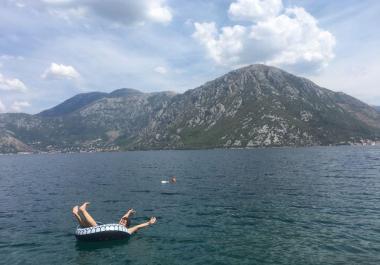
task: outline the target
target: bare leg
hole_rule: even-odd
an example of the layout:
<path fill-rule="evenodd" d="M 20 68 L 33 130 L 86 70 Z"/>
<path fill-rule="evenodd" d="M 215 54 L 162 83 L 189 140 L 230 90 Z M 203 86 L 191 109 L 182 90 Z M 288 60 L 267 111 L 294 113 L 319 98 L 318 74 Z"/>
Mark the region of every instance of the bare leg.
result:
<path fill-rule="evenodd" d="M 135 233 L 136 232 L 140 229 L 144 227 L 146 227 L 151 225 L 155 223 L 156 222 L 156 218 L 155 217 L 151 217 L 151 218 L 148 222 L 137 225 L 130 228 L 128 228 L 128 232 L 131 234 Z"/>
<path fill-rule="evenodd" d="M 83 220 L 87 225 L 87 227 L 93 227 L 97 226 L 97 224 L 95 220 L 93 218 L 87 211 L 87 206 L 89 203 L 90 202 L 85 202 L 79 207 L 79 211 L 82 215 L 84 220 Z"/>
<path fill-rule="evenodd" d="M 85 227 L 88 225 L 82 220 L 81 215 L 80 217 L 78 210 L 79 212 L 79 208 L 80 207 L 76 206 L 72 209 L 72 212 L 74 216 L 78 222 L 81 227 Z"/>

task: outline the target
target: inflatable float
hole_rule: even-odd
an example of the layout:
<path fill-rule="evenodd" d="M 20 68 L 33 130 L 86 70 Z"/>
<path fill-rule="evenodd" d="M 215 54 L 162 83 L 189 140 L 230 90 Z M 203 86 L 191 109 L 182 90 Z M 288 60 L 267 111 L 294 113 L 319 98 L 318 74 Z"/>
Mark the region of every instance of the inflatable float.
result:
<path fill-rule="evenodd" d="M 118 224 L 104 224 L 98 223 L 98 225 L 94 227 L 90 227 L 84 228 L 78 226 L 75 232 L 75 236 L 77 240 L 84 241 L 102 241 L 107 240 L 124 239 L 129 238 L 130 234 L 125 226 Z"/>

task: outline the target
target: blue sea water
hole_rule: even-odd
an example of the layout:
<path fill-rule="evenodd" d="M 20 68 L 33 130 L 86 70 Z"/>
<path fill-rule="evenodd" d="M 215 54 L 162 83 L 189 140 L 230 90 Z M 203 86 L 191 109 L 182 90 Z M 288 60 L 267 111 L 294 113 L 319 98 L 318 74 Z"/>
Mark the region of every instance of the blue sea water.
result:
<path fill-rule="evenodd" d="M 7 264 L 247 264 L 380 264 L 380 147 L 315 147 L 309 148 L 285 148 L 238 150 L 170 151 L 157 151 L 108 153 L 18 155 L 0 156 L 0 263 Z M 93 243 L 78 243 L 74 236 L 76 224 L 71 214 L 72 207 L 84 201 L 91 201 L 89 212 L 100 222 L 117 222 L 122 214 L 132 206 L 137 211 L 132 224 L 145 221 L 151 216 L 156 216 L 158 220 L 154 226 L 140 231 L 125 241 Z M 177 184 L 161 184 L 161 180 L 166 180 L 173 175 L 177 176 Z"/>

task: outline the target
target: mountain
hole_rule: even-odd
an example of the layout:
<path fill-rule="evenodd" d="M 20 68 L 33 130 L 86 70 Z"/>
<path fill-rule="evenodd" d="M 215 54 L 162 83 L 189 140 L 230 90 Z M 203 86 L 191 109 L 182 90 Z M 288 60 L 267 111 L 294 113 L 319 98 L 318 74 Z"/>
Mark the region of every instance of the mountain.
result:
<path fill-rule="evenodd" d="M 295 76 L 280 69 L 263 65 L 251 65 L 228 73 L 195 89 L 189 90 L 182 94 L 176 94 L 169 92 L 145 93 L 129 88 L 116 90 L 110 93 L 101 93 L 97 92 L 81 94 L 69 99 L 53 108 L 35 115 L 21 114 L 0 114 L 0 152 L 34 151 L 96 151 L 119 150 L 212 148 L 283 146 L 302 146 L 355 143 L 363 141 L 380 139 L 380 114 L 372 107 L 348 95 L 323 88 L 304 78 Z"/>
<path fill-rule="evenodd" d="M 105 97 L 109 94 L 106 93 L 98 92 L 92 92 L 88 93 L 85 93 L 79 94 L 50 109 L 42 111 L 37 115 L 44 117 L 55 117 L 68 114 L 80 109 L 81 108 L 97 100 Z"/>
<path fill-rule="evenodd" d="M 372 106 L 373 108 L 379 112 L 380 112 L 380 106 Z"/>
<path fill-rule="evenodd" d="M 134 139 L 126 144 L 130 148 L 163 148 L 244 147 L 324 145 L 351 141 L 355 142 L 363 138 L 368 139 L 376 138 L 379 134 L 380 122 L 379 115 L 375 110 L 358 100 L 343 93 L 338 93 L 319 87 L 309 80 L 292 75 L 279 69 L 262 65 L 253 65 L 233 71 L 204 85 L 173 98 L 169 106 L 156 115 L 154 123 L 150 125 Z"/>
<path fill-rule="evenodd" d="M 45 151 L 114 150 L 120 148 L 114 144 L 115 140 L 122 136 L 128 138 L 136 134 L 148 124 L 156 111 L 164 107 L 174 94 L 170 92 L 148 93 L 143 93 L 139 91 L 130 89 L 119 89 L 108 94 L 102 95 L 95 101 L 92 93 L 81 94 L 69 99 L 53 108 L 35 115 L 22 114 L 18 113 L 9 113 L 0 115 L 0 137 L 13 137 L 29 147 L 20 149 L 15 147 L 14 149 L 20 151 L 34 150 Z M 2 150 L 11 150 L 10 147 L 2 147 L 0 142 L 0 152 L 6 152 Z"/>
<path fill-rule="evenodd" d="M 98 92 L 82 93 L 75 96 L 52 108 L 41 112 L 37 115 L 45 117 L 56 117 L 69 114 L 74 112 L 92 103 L 93 102 L 106 97 L 114 98 L 119 97 L 125 97 L 131 95 L 137 95 L 143 93 L 135 89 L 125 88 L 121 88 L 123 89 L 118 89 L 110 93 L 110 94 L 102 92 Z"/>

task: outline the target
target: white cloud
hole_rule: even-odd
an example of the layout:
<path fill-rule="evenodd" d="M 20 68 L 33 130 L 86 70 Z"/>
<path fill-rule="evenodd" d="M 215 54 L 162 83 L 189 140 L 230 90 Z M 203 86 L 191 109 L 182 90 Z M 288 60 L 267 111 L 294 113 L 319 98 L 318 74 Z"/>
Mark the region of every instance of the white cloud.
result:
<path fill-rule="evenodd" d="M 279 14 L 283 10 L 282 0 L 238 0 L 235 2 L 231 3 L 228 12 L 230 18 L 234 20 L 242 20 L 255 21 L 265 19 L 269 17 L 273 17 Z"/>
<path fill-rule="evenodd" d="M 75 1 L 67 0 L 40 0 L 40 6 L 47 9 L 50 14 L 58 16 L 66 20 L 82 18 L 101 18 L 119 24 L 129 25 L 132 24 L 140 24 L 148 21 L 160 23 L 169 23 L 172 19 L 172 13 L 170 7 L 167 5 L 166 0 L 106 0 L 108 1 L 100 0 L 79 0 Z"/>
<path fill-rule="evenodd" d="M 70 23 L 73 19 L 81 19 L 85 18 L 87 13 L 87 9 L 82 7 L 77 7 L 73 8 L 48 8 L 48 12 L 51 16 L 60 18 L 61 19 L 65 20 Z"/>
<path fill-rule="evenodd" d="M 19 8 L 24 8 L 25 6 L 25 4 L 23 3 L 16 2 L 16 6 Z"/>
<path fill-rule="evenodd" d="M 158 0 L 154 1 L 148 1 L 147 16 L 153 21 L 162 23 L 166 23 L 171 21 L 172 19 L 172 14 L 170 8 L 166 5 L 164 0 Z"/>
<path fill-rule="evenodd" d="M 161 66 L 156 66 L 158 67 L 155 67 L 154 71 L 160 74 L 166 74 L 167 73 L 167 69 L 165 67 Z"/>
<path fill-rule="evenodd" d="M 276 65 L 293 65 L 297 64 L 313 66 L 313 68 L 326 66 L 329 61 L 334 57 L 333 49 L 335 45 L 335 38 L 330 32 L 320 29 L 318 26 L 317 20 L 302 8 L 288 8 L 283 15 L 258 23 L 252 27 L 251 37 L 259 46 L 262 50 L 270 53 L 265 62 Z M 269 56 L 273 54 L 275 56 Z"/>
<path fill-rule="evenodd" d="M 244 50 L 244 46 L 245 38 L 247 30 L 245 27 L 238 25 L 231 27 L 223 27 L 220 33 L 216 26 L 214 22 L 208 23 L 200 23 L 194 22 L 195 30 L 193 37 L 195 38 L 205 47 L 209 57 L 213 59 L 216 63 L 221 64 L 232 64 L 239 63 L 240 59 L 240 53 Z"/>
<path fill-rule="evenodd" d="M 294 7 L 296 8 L 287 8 L 280 14 L 276 16 L 274 11 L 269 12 L 265 15 L 261 15 L 265 18 L 257 21 L 249 26 L 236 25 L 224 27 L 219 30 L 214 22 L 208 23 L 194 23 L 195 29 L 193 36 L 205 49 L 208 56 L 218 64 L 227 66 L 231 66 L 249 64 L 257 62 L 289 68 L 295 68 L 299 71 L 312 72 L 324 67 L 334 56 L 333 49 L 335 45 L 335 38 L 331 33 L 320 28 L 316 19 L 302 8 Z M 263 1 L 245 1 L 247 0 L 231 4 L 230 9 L 237 14 L 240 9 L 232 8 L 234 4 L 255 3 L 263 4 Z M 240 16 L 250 20 L 258 18 L 260 16 L 254 15 Z"/>
<path fill-rule="evenodd" d="M 24 92 L 28 89 L 27 88 L 25 84 L 20 80 L 16 78 L 7 78 L 0 73 L 0 90 L 5 91 Z"/>
<path fill-rule="evenodd" d="M 345 57 L 339 62 L 335 61 L 330 67 L 334 69 L 327 68 L 316 75 L 306 76 L 321 86 L 337 91 L 342 91 L 363 101 L 369 104 L 380 105 L 380 100 L 378 78 L 380 70 L 380 66 L 378 63 L 380 59 L 380 48 L 369 49 L 368 54 L 360 53 Z"/>
<path fill-rule="evenodd" d="M 2 113 L 6 111 L 6 108 L 2 101 L 0 99 L 0 113 Z"/>
<path fill-rule="evenodd" d="M 45 70 L 41 77 L 44 79 L 55 79 L 59 78 L 70 79 L 76 80 L 80 78 L 80 75 L 73 66 L 60 64 L 55 63 L 51 63 L 50 67 Z"/>
<path fill-rule="evenodd" d="M 24 57 L 20 56 L 16 56 L 7 54 L 4 54 L 0 55 L 0 60 L 6 61 L 11 60 L 24 60 Z"/>
<path fill-rule="evenodd" d="M 14 101 L 11 106 L 11 111 L 16 112 L 21 112 L 23 108 L 28 107 L 30 106 L 29 102 L 25 101 Z"/>

